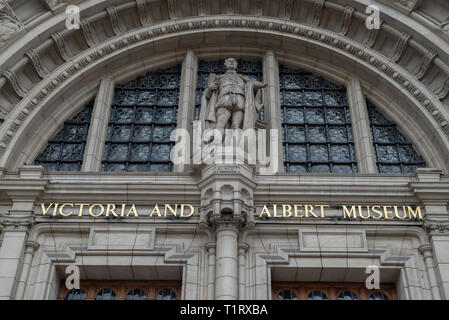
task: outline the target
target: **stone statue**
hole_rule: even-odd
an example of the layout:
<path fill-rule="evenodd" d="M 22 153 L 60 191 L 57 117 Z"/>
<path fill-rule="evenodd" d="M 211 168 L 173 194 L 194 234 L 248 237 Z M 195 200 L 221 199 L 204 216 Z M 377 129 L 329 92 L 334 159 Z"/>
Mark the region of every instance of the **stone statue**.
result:
<path fill-rule="evenodd" d="M 208 85 L 202 96 L 201 103 L 200 119 L 203 131 L 209 129 L 215 129 L 219 131 L 224 139 L 225 129 L 254 129 L 260 111 L 263 107 L 263 93 L 262 88 L 266 87 L 267 85 L 249 78 L 236 72 L 238 64 L 236 60 L 232 58 L 228 58 L 225 63 L 226 72 L 222 75 L 210 74 Z M 209 143 L 213 141 L 213 137 L 207 137 L 204 142 Z M 223 141 L 215 141 L 214 143 L 221 144 Z"/>
<path fill-rule="evenodd" d="M 10 38 L 17 32 L 22 29 L 22 25 L 15 15 L 13 11 L 5 1 L 0 1 L 0 47 Z"/>

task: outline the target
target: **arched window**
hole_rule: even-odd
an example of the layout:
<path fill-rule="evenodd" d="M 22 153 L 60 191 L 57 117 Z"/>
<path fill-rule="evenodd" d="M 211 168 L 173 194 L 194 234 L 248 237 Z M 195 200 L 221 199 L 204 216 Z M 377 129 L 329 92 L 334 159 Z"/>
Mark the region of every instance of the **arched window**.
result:
<path fill-rule="evenodd" d="M 416 168 L 425 167 L 426 164 L 422 157 L 417 153 L 412 144 L 398 129 L 395 124 L 386 118 L 371 102 L 367 101 L 368 110 L 371 129 L 375 150 L 377 161 L 378 173 L 410 173 L 414 172 Z"/>
<path fill-rule="evenodd" d="M 158 292 L 156 296 L 156 300 L 176 300 L 176 294 L 173 290 L 168 288 L 164 288 Z"/>
<path fill-rule="evenodd" d="M 152 171 L 165 172 L 172 171 L 173 165 L 170 159 L 170 153 L 174 143 L 170 141 L 171 132 L 176 129 L 177 121 L 178 98 L 180 85 L 181 69 L 179 65 L 175 67 L 150 73 L 115 88 L 114 97 L 102 165 L 102 171 Z"/>
<path fill-rule="evenodd" d="M 298 300 L 297 295 L 292 291 L 287 289 L 282 291 L 277 294 L 277 300 Z"/>
<path fill-rule="evenodd" d="M 67 294 L 65 298 L 65 300 L 84 300 L 86 297 L 86 292 L 82 289 L 71 289 Z"/>
<path fill-rule="evenodd" d="M 307 300 L 328 300 L 328 299 L 327 295 L 324 292 L 317 290 L 310 292 L 307 297 Z"/>
<path fill-rule="evenodd" d="M 110 288 L 103 288 L 98 292 L 96 296 L 96 300 L 115 300 L 116 294 L 114 290 Z"/>
<path fill-rule="evenodd" d="M 304 72 L 291 69 L 280 65 L 281 111 L 282 115 L 284 163 L 286 172 L 322 172 L 345 173 L 357 173 L 357 168 L 352 133 L 350 114 L 345 87 L 335 85 L 323 79 Z"/>
<path fill-rule="evenodd" d="M 357 295 L 351 291 L 342 291 L 338 296 L 337 300 L 359 300 Z"/>
<path fill-rule="evenodd" d="M 87 106 L 71 119 L 65 122 L 63 128 L 50 140 L 45 148 L 35 160 L 35 165 L 41 165 L 48 171 L 80 171 L 82 165 L 85 147 L 87 139 L 90 123 L 93 106 L 94 101 L 91 101 Z"/>
<path fill-rule="evenodd" d="M 128 292 L 126 296 L 126 300 L 146 300 L 147 297 L 146 293 L 143 289 L 139 288 L 134 288 Z"/>
<path fill-rule="evenodd" d="M 370 293 L 368 300 L 390 300 L 388 296 L 383 292 L 377 291 Z"/>
<path fill-rule="evenodd" d="M 200 115 L 201 99 L 202 95 L 204 91 L 207 87 L 210 73 L 222 74 L 226 71 L 224 65 L 224 60 L 217 60 L 215 61 L 199 61 L 198 68 L 197 88 L 196 95 L 195 120 L 199 120 Z M 247 61 L 238 59 L 238 65 L 237 72 L 245 75 L 254 80 L 263 81 L 262 64 L 260 61 Z M 264 119 L 263 110 L 261 110 L 259 117 L 260 121 Z"/>

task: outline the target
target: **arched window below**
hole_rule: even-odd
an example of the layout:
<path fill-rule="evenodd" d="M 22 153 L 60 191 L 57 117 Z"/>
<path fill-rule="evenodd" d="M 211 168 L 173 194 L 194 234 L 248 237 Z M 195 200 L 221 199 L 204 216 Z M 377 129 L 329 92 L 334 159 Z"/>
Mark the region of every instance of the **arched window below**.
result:
<path fill-rule="evenodd" d="M 370 294 L 368 300 L 390 300 L 388 296 L 383 292 L 379 291 L 375 291 Z"/>
<path fill-rule="evenodd" d="M 277 294 L 277 300 L 298 300 L 297 295 L 292 291 L 287 289 L 282 291 Z"/>
<path fill-rule="evenodd" d="M 65 300 L 84 300 L 86 297 L 86 292 L 82 289 L 71 289 L 67 294 L 65 298 Z"/>
<path fill-rule="evenodd" d="M 126 296 L 126 300 L 146 300 L 147 296 L 146 292 L 143 289 L 139 288 L 134 288 L 128 292 Z"/>
<path fill-rule="evenodd" d="M 328 299 L 327 295 L 324 292 L 317 290 L 310 292 L 307 297 L 307 300 L 328 300 Z"/>
<path fill-rule="evenodd" d="M 342 291 L 338 296 L 337 300 L 359 300 L 357 295 L 351 291 Z"/>
<path fill-rule="evenodd" d="M 103 288 L 98 292 L 96 296 L 96 300 L 115 300 L 116 294 L 114 290 L 110 288 Z"/>
<path fill-rule="evenodd" d="M 156 300 L 176 300 L 176 294 L 173 290 L 168 288 L 164 288 L 158 292 L 156 296 Z"/>

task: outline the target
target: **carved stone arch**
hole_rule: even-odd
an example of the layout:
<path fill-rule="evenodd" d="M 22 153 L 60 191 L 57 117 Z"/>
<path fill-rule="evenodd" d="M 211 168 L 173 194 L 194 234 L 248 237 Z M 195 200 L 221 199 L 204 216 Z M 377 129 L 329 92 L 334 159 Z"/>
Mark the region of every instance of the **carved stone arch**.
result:
<path fill-rule="evenodd" d="M 116 80 L 121 82 L 150 70 L 181 61 L 187 47 L 196 45 L 207 34 L 219 37 L 233 35 L 240 43 L 240 52 L 245 52 L 248 47 L 252 49 L 252 55 L 262 57 L 268 48 L 273 47 L 273 41 L 281 44 L 281 48 L 275 52 L 281 62 L 289 62 L 308 70 L 312 69 L 323 77 L 347 82 L 351 77 L 363 77 L 367 87 L 381 94 L 383 87 L 397 93 L 396 99 L 404 98 L 398 108 L 407 115 L 407 108 L 413 107 L 419 115 L 424 112 L 425 116 L 415 120 L 414 124 L 418 135 L 423 136 L 434 130 L 436 135 L 432 142 L 433 150 L 438 150 L 444 159 L 449 153 L 449 132 L 446 128 L 447 112 L 441 103 L 435 99 L 430 91 L 404 70 L 392 65 L 383 57 L 340 35 L 330 38 L 330 34 L 322 31 L 317 28 L 308 32 L 296 25 L 269 19 L 255 31 L 237 24 L 242 18 L 232 21 L 232 25 L 219 29 L 214 24 L 217 20 L 220 26 L 231 20 L 215 19 L 208 19 L 204 28 L 201 23 L 186 26 L 180 21 L 170 21 L 174 29 L 154 25 L 129 32 L 119 37 L 113 37 L 81 53 L 54 71 L 36 87 L 31 89 L 28 94 L 12 111 L 8 118 L 0 129 L 0 149 L 2 156 L 0 165 L 12 171 L 25 162 L 29 162 L 38 151 L 36 141 L 31 142 L 26 135 L 42 123 L 42 116 L 52 111 L 63 114 L 61 106 L 55 107 L 58 99 L 75 100 L 75 96 L 82 96 L 82 90 L 87 90 L 97 83 L 100 75 L 112 75 Z M 223 51 L 219 43 L 211 43 L 206 50 L 198 49 L 198 56 L 222 56 L 233 44 Z M 449 171 L 449 164 L 443 159 L 426 160 L 445 171 Z M 259 44 L 251 43 L 241 48 L 241 36 L 245 38 L 255 37 Z M 50 126 L 37 131 L 54 133 L 57 126 Z M 158 36 L 149 36 L 148 30 L 158 30 Z M 427 152 L 429 145 L 423 144 L 419 150 Z M 423 155 L 435 153 L 430 150 Z M 342 64 L 347 70 L 341 70 Z M 185 40 L 195 39 L 190 43 Z"/>

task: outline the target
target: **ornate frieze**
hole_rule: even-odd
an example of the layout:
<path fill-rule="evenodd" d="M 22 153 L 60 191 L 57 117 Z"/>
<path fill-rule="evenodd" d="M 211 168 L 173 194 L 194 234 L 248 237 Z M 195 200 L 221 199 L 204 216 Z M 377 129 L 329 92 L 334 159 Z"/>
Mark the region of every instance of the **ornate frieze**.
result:
<path fill-rule="evenodd" d="M 7 70 L 2 73 L 2 74 L 9 82 L 17 95 L 22 98 L 26 96 L 28 92 L 28 91 L 23 85 L 13 70 Z"/>
<path fill-rule="evenodd" d="M 54 10 L 70 2 L 72 0 L 45 0 L 46 3 L 49 9 Z"/>
<path fill-rule="evenodd" d="M 434 220 L 426 219 L 424 223 L 424 227 L 428 233 L 449 233 L 449 220 Z"/>
<path fill-rule="evenodd" d="M 414 10 L 421 4 L 422 0 L 379 0 L 382 2 L 393 8 L 397 9 L 406 14 L 409 14 Z"/>
<path fill-rule="evenodd" d="M 313 26 L 317 26 L 320 24 L 321 20 L 321 18 L 324 6 L 325 0 L 315 0 L 314 11 L 314 15 L 312 24 Z"/>
<path fill-rule="evenodd" d="M 21 30 L 23 29 L 23 26 L 11 8 L 5 0 L 0 0 L 0 47 L 4 45 L 6 42 L 8 40 Z"/>

